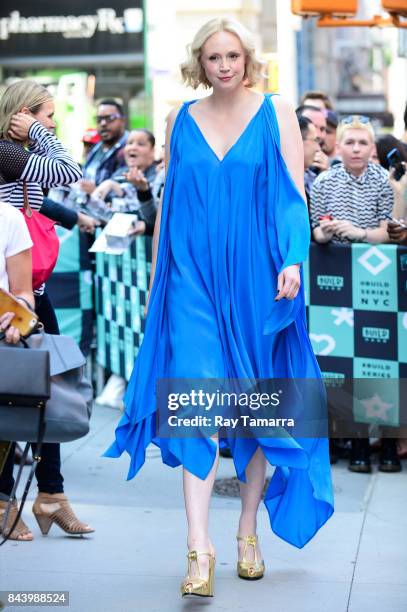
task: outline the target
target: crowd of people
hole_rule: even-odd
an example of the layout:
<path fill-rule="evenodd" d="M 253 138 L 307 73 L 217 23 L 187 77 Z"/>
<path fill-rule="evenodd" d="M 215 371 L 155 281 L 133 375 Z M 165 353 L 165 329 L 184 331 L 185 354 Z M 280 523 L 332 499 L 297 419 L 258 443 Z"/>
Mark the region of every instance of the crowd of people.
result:
<path fill-rule="evenodd" d="M 1 230 L 0 249 L 0 288 L 8 291 L 37 314 L 47 333 L 59 334 L 58 322 L 44 282 L 37 287 L 33 284 L 31 249 L 33 245 L 24 217 L 20 213 L 28 202 L 30 209 L 71 230 L 77 223 L 81 231 L 93 234 L 97 226 L 107 221 L 117 211 L 137 214 L 138 219 L 133 231 L 135 235 L 152 234 L 160 195 L 164 181 L 163 160 L 155 160 L 155 136 L 147 129 L 126 130 L 126 118 L 121 104 L 113 99 L 102 100 L 97 107 L 96 130 L 88 130 L 84 136 L 85 159 L 82 168 L 64 148 L 55 135 L 54 102 L 48 90 L 34 81 L 23 80 L 14 83 L 6 89 L 0 101 L 0 213 Z M 36 469 L 38 493 L 33 505 L 33 513 L 43 533 L 47 533 L 53 522 L 69 535 L 91 534 L 95 529 L 77 518 L 64 491 L 59 444 L 44 443 L 42 447 L 42 458 Z M 0 474 L 0 526 L 14 485 L 13 466 L 18 460 L 18 445 L 12 444 Z M 0 330 L 6 342 L 16 344 L 20 341 L 20 333 L 13 325 L 14 313 L 5 313 L 0 318 Z M 9 539 L 31 541 L 34 534 L 21 518 Z M 13 499 L 13 504 L 8 516 L 7 528 L 12 524 L 17 514 L 17 501 Z"/>
<path fill-rule="evenodd" d="M 129 131 L 123 107 L 116 99 L 101 99 L 96 110 L 96 128 L 88 129 L 83 139 L 86 155 L 82 167 L 76 163 L 55 136 L 54 103 L 47 90 L 34 82 L 20 81 L 7 88 L 0 102 L 0 224 L 0 287 L 12 293 L 37 312 L 48 333 L 59 333 L 58 323 L 44 284 L 32 291 L 30 276 L 30 250 L 32 243 L 23 219 L 16 209 L 22 209 L 27 196 L 32 207 L 70 230 L 76 223 L 83 232 L 94 233 L 96 226 L 106 223 L 115 212 L 134 213 L 139 218 L 132 231 L 137 235 L 152 235 L 159 201 L 164 183 L 164 159 L 157 158 L 155 137 L 148 129 L 140 128 Z M 303 142 L 305 185 L 312 239 L 321 244 L 363 242 L 372 244 L 391 243 L 407 245 L 407 175 L 405 171 L 407 159 L 407 106 L 405 116 L 406 130 L 403 141 L 391 135 L 377 136 L 371 120 L 363 115 L 338 116 L 329 97 L 321 91 L 310 91 L 303 95 L 296 112 Z M 64 493 L 59 444 L 45 444 L 36 475 L 39 492 L 32 509 L 40 524 L 42 516 L 48 516 L 69 534 L 91 533 L 93 528 L 77 519 Z M 407 456 L 407 440 L 382 439 L 379 469 L 396 471 L 401 469 L 400 457 Z M 370 472 L 369 439 L 351 440 L 349 468 L 353 471 Z M 0 476 L 0 520 L 13 485 L 13 449 Z M 0 328 L 6 332 L 5 341 L 17 343 L 20 335 L 12 326 L 12 314 L 0 317 Z M 11 538 L 30 541 L 33 535 L 21 519 Z M 338 445 L 331 440 L 331 462 L 337 461 Z M 389 154 L 395 150 L 400 164 L 395 167 Z M 16 507 L 9 517 L 10 525 L 15 516 Z"/>
<path fill-rule="evenodd" d="M 152 235 L 158 203 L 164 181 L 164 166 L 162 158 L 157 160 L 155 154 L 156 142 L 152 132 L 144 128 L 136 129 L 129 132 L 126 128 L 126 118 L 121 104 L 116 99 L 105 99 L 100 101 L 96 110 L 96 120 L 97 128 L 86 132 L 83 139 L 86 153 L 82 170 L 84 175 L 77 183 L 66 188 L 60 187 L 51 191 L 50 196 L 70 209 L 81 211 L 93 217 L 93 226 L 89 228 L 92 232 L 96 225 L 107 222 L 115 212 L 133 213 L 137 215 L 138 220 L 134 228 L 134 235 Z"/>
<path fill-rule="evenodd" d="M 389 134 L 376 137 L 372 121 L 365 115 L 351 115 L 340 118 L 335 112 L 331 100 L 324 92 L 311 91 L 305 93 L 296 111 L 304 145 L 304 175 L 312 238 L 318 243 L 364 243 L 375 244 L 392 243 L 407 245 L 407 106 L 404 114 L 405 128 L 404 140 L 400 140 Z M 401 471 L 400 457 L 407 457 L 407 439 L 383 438 L 380 444 L 379 469 L 386 472 Z M 369 438 L 356 437 L 351 440 L 349 470 L 357 472 L 371 472 Z M 330 441 L 331 462 L 335 464 L 342 449 L 335 440 Z M 397 164 L 392 166 L 391 159 L 397 159 Z"/>
<path fill-rule="evenodd" d="M 364 242 L 374 244 L 393 242 L 407 245 L 407 227 L 403 227 L 407 212 L 406 190 L 407 174 L 402 169 L 400 175 L 388 156 L 393 151 L 393 159 L 398 160 L 398 167 L 404 168 L 407 161 L 407 138 L 400 140 L 389 134 L 376 137 L 373 122 L 366 115 L 350 115 L 340 118 L 333 108 L 332 102 L 324 92 L 311 91 L 305 93 L 296 111 L 304 145 L 304 165 L 305 185 L 313 240 L 320 243 L 334 242 L 341 243 Z M 407 131 L 407 105 L 404 117 L 406 135 Z"/>

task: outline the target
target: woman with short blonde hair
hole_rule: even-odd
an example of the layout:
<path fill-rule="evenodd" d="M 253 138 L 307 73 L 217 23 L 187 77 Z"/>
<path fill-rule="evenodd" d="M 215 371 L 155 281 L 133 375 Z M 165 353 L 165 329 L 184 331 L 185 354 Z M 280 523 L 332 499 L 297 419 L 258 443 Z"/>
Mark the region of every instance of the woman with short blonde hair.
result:
<path fill-rule="evenodd" d="M 237 36 L 240 40 L 245 53 L 245 87 L 252 87 L 258 83 L 265 75 L 261 73 L 266 63 L 257 56 L 253 36 L 242 24 L 235 20 L 226 18 L 217 18 L 208 22 L 202 26 L 195 36 L 191 44 L 187 46 L 188 58 L 185 62 L 181 64 L 181 71 L 182 77 L 185 83 L 195 89 L 201 85 L 206 88 L 211 88 L 212 86 L 206 75 L 201 62 L 202 48 L 209 37 L 219 32 L 228 32 Z"/>
<path fill-rule="evenodd" d="M 327 439 L 304 438 L 288 429 L 274 431 L 271 423 L 264 429 L 245 424 L 252 411 L 240 403 L 231 407 L 204 401 L 218 390 L 232 391 L 235 383 L 249 400 L 248 385 L 256 392 L 264 379 L 289 378 L 315 378 L 319 392 L 305 405 L 300 395 L 295 405 L 287 400 L 281 414 L 295 412 L 300 424 L 312 407 L 313 417 L 322 425 L 327 418 L 321 374 L 307 334 L 301 265 L 308 257 L 310 230 L 304 191 L 302 141 L 295 112 L 285 101 L 250 90 L 261 72 L 251 37 L 240 23 L 216 18 L 200 28 L 190 48 L 190 59 L 181 67 L 184 80 L 194 88 L 201 84 L 212 90 L 204 99 L 188 101 L 170 113 L 167 124 L 166 149 L 167 173 L 163 200 L 155 225 L 151 278 L 145 334 L 125 396 L 125 412 L 116 430 L 116 440 L 104 455 L 117 458 L 126 450 L 131 458 L 128 478 L 132 478 L 144 463 L 146 447 L 152 442 L 160 448 L 163 462 L 173 467 L 182 465 L 184 492 L 188 530 L 188 573 L 181 585 L 181 595 L 213 596 L 215 549 L 208 532 L 209 504 L 218 466 L 220 441 L 230 449 L 239 481 L 242 504 L 237 533 L 237 576 L 252 581 L 263 577 L 265 569 L 257 535 L 257 512 L 263 493 L 267 463 L 277 466 L 264 498 L 273 532 L 296 547 L 303 547 L 334 512 Z M 261 416 L 275 414 L 270 406 Z"/>

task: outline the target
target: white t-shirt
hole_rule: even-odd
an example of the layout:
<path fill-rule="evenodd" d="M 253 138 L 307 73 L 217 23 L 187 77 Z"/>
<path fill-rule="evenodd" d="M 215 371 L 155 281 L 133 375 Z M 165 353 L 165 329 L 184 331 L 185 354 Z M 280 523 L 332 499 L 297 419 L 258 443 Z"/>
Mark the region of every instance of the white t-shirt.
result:
<path fill-rule="evenodd" d="M 26 223 L 21 212 L 8 203 L 0 201 L 0 288 L 9 291 L 9 284 L 6 269 L 6 259 L 32 247 L 32 243 Z"/>

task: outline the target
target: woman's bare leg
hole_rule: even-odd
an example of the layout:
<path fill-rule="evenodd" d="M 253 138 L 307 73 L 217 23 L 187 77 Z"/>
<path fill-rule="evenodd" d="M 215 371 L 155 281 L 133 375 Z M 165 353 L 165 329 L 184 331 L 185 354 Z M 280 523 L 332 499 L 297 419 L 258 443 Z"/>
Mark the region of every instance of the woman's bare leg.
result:
<path fill-rule="evenodd" d="M 205 480 L 200 479 L 184 468 L 183 473 L 183 482 L 185 506 L 188 525 L 188 534 L 187 543 L 189 551 L 194 550 L 200 552 L 208 552 L 215 553 L 214 547 L 209 537 L 208 529 L 210 500 L 215 479 L 219 460 L 219 448 L 217 439 L 212 438 L 217 446 L 215 459 L 211 470 Z M 200 556 L 199 563 L 202 577 L 206 578 L 208 574 L 208 569 L 209 565 L 207 556 Z M 196 574 L 195 562 L 192 565 L 192 575 Z"/>
<path fill-rule="evenodd" d="M 265 482 L 266 470 L 266 460 L 262 450 L 258 447 L 246 469 L 246 484 L 239 481 L 241 500 L 242 504 L 238 530 L 238 534 L 243 537 L 244 536 L 256 534 L 257 524 L 257 512 L 262 496 Z M 253 546 L 248 546 L 246 557 L 248 561 L 254 560 L 253 550 Z M 245 543 L 238 541 L 239 559 L 241 560 Z M 257 547 L 258 559 L 262 558 L 259 544 Z"/>

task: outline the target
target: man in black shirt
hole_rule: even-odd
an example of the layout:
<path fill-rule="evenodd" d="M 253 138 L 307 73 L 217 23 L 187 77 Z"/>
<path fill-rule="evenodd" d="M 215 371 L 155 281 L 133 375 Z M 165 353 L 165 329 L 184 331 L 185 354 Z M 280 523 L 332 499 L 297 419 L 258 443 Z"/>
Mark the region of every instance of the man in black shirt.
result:
<path fill-rule="evenodd" d="M 83 168 L 84 177 L 80 183 L 81 188 L 85 193 L 90 194 L 94 191 L 95 187 L 111 176 L 124 162 L 122 155 L 122 150 L 127 141 L 128 133 L 125 128 L 125 119 L 122 106 L 115 99 L 105 99 L 99 103 L 96 116 L 97 128 L 101 141 L 92 148 L 86 161 Z"/>

